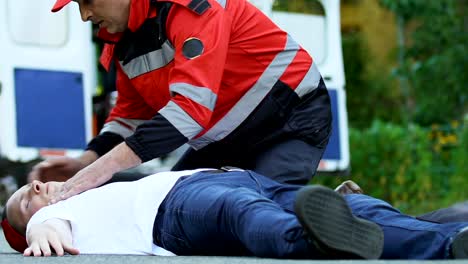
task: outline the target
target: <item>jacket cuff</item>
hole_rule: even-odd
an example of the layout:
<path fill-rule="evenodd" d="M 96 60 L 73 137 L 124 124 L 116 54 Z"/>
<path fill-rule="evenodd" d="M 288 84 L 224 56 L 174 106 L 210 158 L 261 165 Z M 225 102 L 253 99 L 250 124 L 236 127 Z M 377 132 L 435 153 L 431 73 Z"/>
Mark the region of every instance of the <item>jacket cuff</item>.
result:
<path fill-rule="evenodd" d="M 121 135 L 110 132 L 106 132 L 99 135 L 90 141 L 87 146 L 86 150 L 90 150 L 95 152 L 98 156 L 102 156 L 108 152 L 112 149 L 117 145 L 124 141 L 124 139 Z"/>

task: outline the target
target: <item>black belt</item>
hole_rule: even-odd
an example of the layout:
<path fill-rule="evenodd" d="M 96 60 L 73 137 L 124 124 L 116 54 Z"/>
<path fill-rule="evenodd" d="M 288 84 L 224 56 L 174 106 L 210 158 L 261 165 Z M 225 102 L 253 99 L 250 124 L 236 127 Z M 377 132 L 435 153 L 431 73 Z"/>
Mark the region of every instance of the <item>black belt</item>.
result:
<path fill-rule="evenodd" d="M 231 166 L 224 166 L 219 169 L 209 170 L 203 171 L 201 172 L 212 173 L 220 173 L 234 171 L 245 171 L 242 169 L 237 167 Z"/>

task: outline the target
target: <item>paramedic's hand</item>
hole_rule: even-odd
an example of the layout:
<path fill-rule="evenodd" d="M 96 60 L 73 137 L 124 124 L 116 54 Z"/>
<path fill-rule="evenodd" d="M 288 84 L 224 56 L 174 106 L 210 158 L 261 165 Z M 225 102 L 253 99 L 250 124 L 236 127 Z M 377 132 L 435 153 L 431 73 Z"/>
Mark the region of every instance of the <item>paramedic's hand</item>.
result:
<path fill-rule="evenodd" d="M 60 157 L 51 158 L 41 162 L 34 166 L 28 176 L 28 182 L 32 182 L 34 180 L 38 180 L 43 182 L 54 181 L 65 181 L 69 179 L 74 175 L 80 170 L 91 163 L 97 159 L 97 155 L 91 151 L 86 151 L 80 158 Z"/>
<path fill-rule="evenodd" d="M 31 256 L 38 257 L 42 256 L 47 257 L 52 255 L 52 248 L 58 256 L 63 256 L 65 252 L 74 255 L 79 254 L 79 250 L 73 247 L 72 242 L 72 236 L 70 224 L 68 221 L 60 219 L 50 219 L 42 223 L 33 225 L 28 230 L 26 236 L 28 244 L 28 248 L 23 253 L 24 256 Z"/>
<path fill-rule="evenodd" d="M 63 184 L 60 191 L 52 197 L 50 203 L 53 204 L 57 202 L 68 198 L 83 192 L 100 186 L 111 179 L 115 173 L 141 164 L 141 159 L 124 143 L 119 144 L 119 145 L 93 163 L 79 171 L 78 173 Z"/>

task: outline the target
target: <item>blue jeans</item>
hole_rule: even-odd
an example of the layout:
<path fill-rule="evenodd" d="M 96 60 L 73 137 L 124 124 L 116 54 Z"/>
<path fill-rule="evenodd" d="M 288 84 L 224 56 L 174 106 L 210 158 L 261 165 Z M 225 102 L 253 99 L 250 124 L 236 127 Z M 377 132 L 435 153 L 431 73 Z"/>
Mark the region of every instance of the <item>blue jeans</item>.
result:
<path fill-rule="evenodd" d="M 179 180 L 161 205 L 155 220 L 153 234 L 154 242 L 178 255 L 227 255 L 231 256 L 248 255 L 276 258 L 317 258 L 319 253 L 306 241 L 303 230 L 294 213 L 293 208 L 296 193 L 300 186 L 281 184 L 251 171 L 233 171 L 224 173 L 210 173 L 202 172 Z M 467 223 L 437 224 L 423 221 L 404 215 L 383 201 L 364 195 L 352 195 L 345 197 L 353 212 L 358 216 L 376 223 L 383 228 L 385 239 L 382 258 L 438 259 L 447 258 L 452 237 L 462 228 L 468 225 Z"/>

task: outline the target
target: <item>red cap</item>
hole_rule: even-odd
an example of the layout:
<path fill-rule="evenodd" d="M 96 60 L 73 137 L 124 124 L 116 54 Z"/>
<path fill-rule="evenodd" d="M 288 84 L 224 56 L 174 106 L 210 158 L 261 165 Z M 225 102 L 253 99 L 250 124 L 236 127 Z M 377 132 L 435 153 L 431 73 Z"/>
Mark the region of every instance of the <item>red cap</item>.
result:
<path fill-rule="evenodd" d="M 8 218 L 4 218 L 1 223 L 2 228 L 6 239 L 10 246 L 15 250 L 21 253 L 23 253 L 28 246 L 27 242 L 25 237 L 15 230 L 9 223 L 7 219 Z"/>
<path fill-rule="evenodd" d="M 57 0 L 51 11 L 54 12 L 58 12 L 60 10 L 66 5 L 70 2 L 72 1 L 70 0 Z"/>

